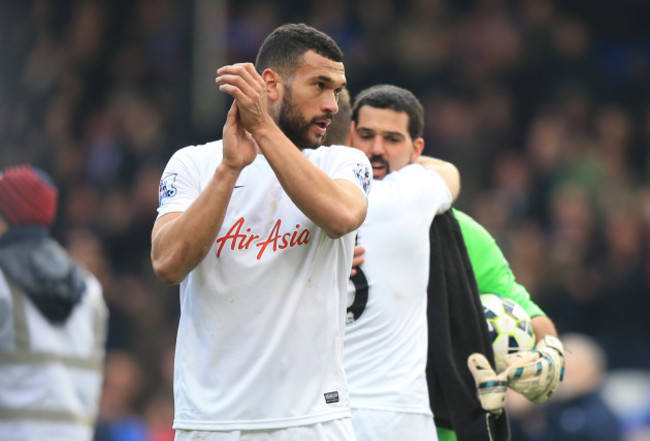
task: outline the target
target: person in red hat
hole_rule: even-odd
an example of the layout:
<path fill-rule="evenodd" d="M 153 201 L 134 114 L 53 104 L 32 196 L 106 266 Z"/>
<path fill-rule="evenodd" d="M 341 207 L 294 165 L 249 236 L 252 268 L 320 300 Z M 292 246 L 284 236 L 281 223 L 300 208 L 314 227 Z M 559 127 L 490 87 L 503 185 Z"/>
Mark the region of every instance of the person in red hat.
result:
<path fill-rule="evenodd" d="M 55 441 L 91 441 L 93 437 L 103 377 L 102 371 L 108 314 L 100 283 L 93 275 L 79 265 L 57 241 L 51 237 L 48 230 L 56 215 L 59 192 L 47 173 L 29 164 L 4 168 L 0 174 L 0 439 L 4 441 L 44 440 Z"/>

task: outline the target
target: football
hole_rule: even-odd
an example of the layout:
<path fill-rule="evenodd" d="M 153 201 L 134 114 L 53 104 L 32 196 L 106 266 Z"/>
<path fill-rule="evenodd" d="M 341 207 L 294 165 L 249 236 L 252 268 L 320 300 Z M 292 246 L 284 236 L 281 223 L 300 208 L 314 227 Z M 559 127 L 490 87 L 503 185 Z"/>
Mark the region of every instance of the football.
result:
<path fill-rule="evenodd" d="M 507 354 L 519 351 L 532 349 L 535 344 L 535 336 L 530 317 L 519 304 L 509 299 L 493 294 L 484 294 L 480 296 L 486 318 L 495 357 L 496 373 L 502 372 L 506 367 L 504 359 Z"/>

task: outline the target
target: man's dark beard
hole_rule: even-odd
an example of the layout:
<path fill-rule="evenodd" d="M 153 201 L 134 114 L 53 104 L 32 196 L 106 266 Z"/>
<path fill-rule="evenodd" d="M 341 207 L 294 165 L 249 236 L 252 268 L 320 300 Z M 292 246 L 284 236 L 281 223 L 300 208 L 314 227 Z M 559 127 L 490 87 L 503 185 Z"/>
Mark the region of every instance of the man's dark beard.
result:
<path fill-rule="evenodd" d="M 289 88 L 287 88 L 282 101 L 278 123 L 279 127 L 283 132 L 299 149 L 314 148 L 320 146 L 322 140 L 311 140 L 309 136 L 309 130 L 313 122 L 321 118 L 320 116 L 315 118 L 308 122 L 301 114 L 299 110 L 294 106 Z"/>

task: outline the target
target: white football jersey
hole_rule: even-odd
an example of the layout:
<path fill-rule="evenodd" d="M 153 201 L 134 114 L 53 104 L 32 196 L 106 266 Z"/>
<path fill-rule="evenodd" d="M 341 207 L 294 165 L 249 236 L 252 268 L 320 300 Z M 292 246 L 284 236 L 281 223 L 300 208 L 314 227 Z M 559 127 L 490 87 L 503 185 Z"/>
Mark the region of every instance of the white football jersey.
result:
<path fill-rule="evenodd" d="M 358 244 L 365 247 L 365 262 L 351 285 L 344 349 L 344 363 L 349 384 L 351 404 L 352 408 L 431 414 L 425 371 L 427 359 L 427 290 L 430 254 L 429 231 L 434 216 L 448 209 L 452 200 L 450 191 L 438 174 L 418 164 L 410 164 L 385 176 L 381 181 L 374 181 L 369 197 L 367 218 L 358 231 Z M 364 288 L 364 280 L 369 288 Z"/>
<path fill-rule="evenodd" d="M 351 266 L 355 232 L 333 240 L 301 212 L 284 191 L 264 156 L 259 154 L 254 162 L 242 170 L 234 189 L 221 230 L 208 254 L 180 285 L 181 313 L 176 348 L 174 372 L 175 415 L 173 428 L 192 430 L 244 430 L 280 428 L 304 425 L 350 416 L 349 399 L 342 363 L 342 350 L 348 278 Z M 207 185 L 222 157 L 222 141 L 216 141 L 200 146 L 187 147 L 176 152 L 168 163 L 161 180 L 159 215 L 184 211 Z M 347 147 L 334 146 L 303 150 L 303 155 L 332 178 L 353 181 L 365 194 L 370 184 L 371 169 L 367 158 L 360 151 Z"/>

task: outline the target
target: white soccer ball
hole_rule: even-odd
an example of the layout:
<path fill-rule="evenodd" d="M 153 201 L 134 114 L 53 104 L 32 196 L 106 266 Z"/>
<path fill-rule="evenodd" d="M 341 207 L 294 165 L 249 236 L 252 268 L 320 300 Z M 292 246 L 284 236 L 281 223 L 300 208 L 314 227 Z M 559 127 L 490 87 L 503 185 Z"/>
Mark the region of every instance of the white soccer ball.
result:
<path fill-rule="evenodd" d="M 482 294 L 480 298 L 483 305 L 494 353 L 497 374 L 501 372 L 506 368 L 504 359 L 507 354 L 519 351 L 532 349 L 535 344 L 535 336 L 530 317 L 519 304 L 509 299 L 493 294 Z"/>

